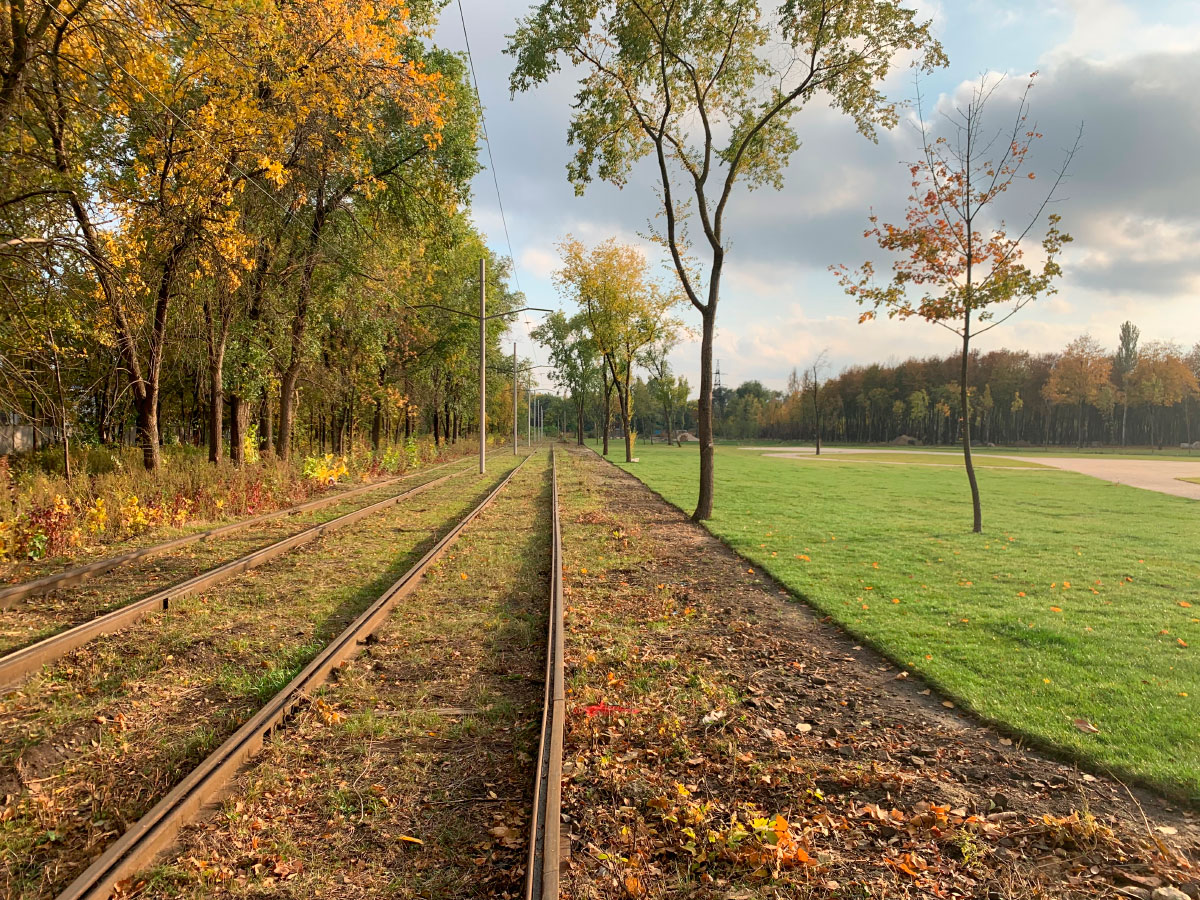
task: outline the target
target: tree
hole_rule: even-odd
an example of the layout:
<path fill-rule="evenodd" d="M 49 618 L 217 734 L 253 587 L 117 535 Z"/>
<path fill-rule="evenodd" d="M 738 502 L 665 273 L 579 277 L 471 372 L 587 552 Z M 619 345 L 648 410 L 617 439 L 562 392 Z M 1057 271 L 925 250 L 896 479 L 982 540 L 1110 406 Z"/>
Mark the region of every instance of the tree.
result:
<path fill-rule="evenodd" d="M 687 403 L 689 388 L 686 379 L 674 377 L 668 358 L 679 342 L 679 334 L 675 332 L 666 332 L 646 348 L 639 361 L 652 375 L 648 388 L 657 399 L 663 408 L 668 444 L 673 443 L 675 411 Z"/>
<path fill-rule="evenodd" d="M 1113 369 L 1121 390 L 1122 413 L 1121 430 L 1121 447 L 1126 445 L 1128 409 L 1129 377 L 1138 362 L 1138 346 L 1140 331 L 1132 322 L 1126 321 L 1120 327 L 1118 350 L 1113 361 Z"/>
<path fill-rule="evenodd" d="M 1194 377 L 1198 380 L 1198 384 L 1200 384 L 1200 342 L 1197 342 L 1193 347 L 1186 360 L 1188 366 Z M 1184 403 L 1186 438 L 1188 443 L 1193 443 L 1192 436 L 1191 422 L 1188 412 L 1188 403 L 1186 397 Z"/>
<path fill-rule="evenodd" d="M 828 367 L 828 349 L 821 351 L 813 361 L 805 370 L 802 383 L 802 392 L 811 398 L 811 404 L 814 418 L 815 438 L 815 452 L 819 457 L 821 450 L 822 418 L 822 402 L 821 394 L 822 374 Z"/>
<path fill-rule="evenodd" d="M 1151 408 L 1150 423 L 1150 442 L 1155 445 L 1154 408 L 1164 409 L 1185 402 L 1187 398 L 1200 393 L 1200 386 L 1195 375 L 1183 358 L 1182 350 L 1176 345 L 1166 342 L 1152 342 L 1142 349 L 1130 377 L 1132 402 Z"/>
<path fill-rule="evenodd" d="M 1098 342 L 1089 335 L 1083 335 L 1070 343 L 1055 365 L 1043 390 L 1046 399 L 1055 404 L 1073 404 L 1077 406 L 1078 420 L 1078 446 L 1082 448 L 1084 443 L 1084 409 L 1087 404 L 1096 404 L 1110 381 L 1112 362 Z"/>
<path fill-rule="evenodd" d="M 518 26 L 506 51 L 518 59 L 510 80 L 513 91 L 526 90 L 550 79 L 564 58 L 582 71 L 568 141 L 579 149 L 567 171 L 579 194 L 595 176 L 622 187 L 634 163 L 650 155 L 654 160 L 665 229 L 658 237 L 668 249 L 683 291 L 702 319 L 698 426 L 700 473 L 696 521 L 712 517 L 714 461 L 713 424 L 713 345 L 723 269 L 729 246 L 724 223 L 735 185 L 782 187 L 782 169 L 800 144 L 791 120 L 797 111 L 818 98 L 851 117 L 861 133 L 873 139 L 877 126 L 891 127 L 897 120 L 896 106 L 885 99 L 878 86 L 892 70 L 897 54 L 910 53 L 915 65 L 928 69 L 945 61 L 941 48 L 912 11 L 895 0 L 786 0 L 772 13 L 764 14 L 757 0 L 541 0 Z M 688 216 L 696 217 L 707 263 L 703 275 L 687 230 Z"/>
<path fill-rule="evenodd" d="M 905 225 L 880 224 L 874 215 L 865 236 L 873 238 L 883 250 L 896 255 L 891 283 L 877 286 L 870 261 L 853 274 L 843 266 L 834 267 L 847 294 L 868 307 L 859 321 L 872 320 L 881 309 L 891 318 L 921 317 L 954 333 L 960 342 L 959 408 L 963 456 L 972 498 L 974 533 L 982 532 L 981 500 L 971 455 L 970 362 L 971 340 L 1002 324 L 1039 296 L 1055 293 L 1054 280 L 1062 274 L 1058 259 L 1069 236 L 1059 230 L 1060 216 L 1051 214 L 1042 242 L 1043 263 L 1038 271 L 1023 263 L 1023 244 L 1062 182 L 1079 142 L 1069 151 L 1051 186 L 1022 231 L 1010 235 L 1003 221 L 990 222 L 993 204 L 1019 180 L 1033 180 L 1034 173 L 1025 171 L 1029 149 L 1041 135 L 1028 127 L 1030 80 L 1021 96 L 1011 129 L 1005 131 L 999 157 L 990 155 L 997 139 L 984 134 L 984 110 L 1002 80 L 989 81 L 985 75 L 973 88 L 966 109 L 957 108 L 952 122 L 954 138 L 930 137 L 918 91 L 923 158 L 909 165 L 912 189 Z"/>
<path fill-rule="evenodd" d="M 681 324 L 669 315 L 681 298 L 663 289 L 650 275 L 647 260 L 638 249 L 609 239 L 591 250 L 569 235 L 559 246 L 564 265 L 554 275 L 559 290 L 578 304 L 586 320 L 590 337 L 606 366 L 611 383 L 617 393 L 627 461 L 632 462 L 632 395 L 630 390 L 633 368 L 646 347 L 658 341 L 670 340 Z"/>
<path fill-rule="evenodd" d="M 587 321 L 583 311 L 569 318 L 560 310 L 547 315 L 545 322 L 532 332 L 532 336 L 548 349 L 556 385 L 566 391 L 574 407 L 577 445 L 584 446 L 584 417 L 588 399 L 596 388 L 597 374 L 596 345 L 587 332 Z"/>

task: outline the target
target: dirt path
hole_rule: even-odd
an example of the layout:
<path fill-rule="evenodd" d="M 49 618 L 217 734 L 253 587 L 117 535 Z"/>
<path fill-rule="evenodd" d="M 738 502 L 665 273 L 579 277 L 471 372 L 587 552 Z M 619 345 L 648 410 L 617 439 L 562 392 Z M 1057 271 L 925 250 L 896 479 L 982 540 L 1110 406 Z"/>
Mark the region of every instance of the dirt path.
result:
<path fill-rule="evenodd" d="M 1013 457 L 1059 469 L 1075 472 L 1111 482 L 1196 500 L 1200 500 L 1200 484 L 1179 480 L 1183 478 L 1200 478 L 1200 460 L 1190 461 L 1067 458 L 1039 457 Z"/>
<path fill-rule="evenodd" d="M 720 543 L 634 479 L 593 454 L 573 453 L 567 470 L 560 469 L 567 596 L 568 723 L 563 818 L 572 825 L 572 858 L 564 895 L 571 898 L 931 897 L 982 898 L 1152 897 L 1154 891 L 1175 886 L 1200 897 L 1200 833 L 1195 814 L 1043 755 L 981 724 L 816 616 Z"/>

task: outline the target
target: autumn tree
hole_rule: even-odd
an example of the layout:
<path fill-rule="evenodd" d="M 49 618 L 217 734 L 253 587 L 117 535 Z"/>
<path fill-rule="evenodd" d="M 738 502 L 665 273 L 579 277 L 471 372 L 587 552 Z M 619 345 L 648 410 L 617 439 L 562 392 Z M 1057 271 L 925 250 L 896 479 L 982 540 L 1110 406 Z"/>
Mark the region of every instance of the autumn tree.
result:
<path fill-rule="evenodd" d="M 663 226 L 658 236 L 669 252 L 685 296 L 701 316 L 700 382 L 697 419 L 701 469 L 695 520 L 711 518 L 714 491 L 713 394 L 713 348 L 724 264 L 730 247 L 725 222 L 736 185 L 783 187 L 783 168 L 801 143 L 794 116 L 808 105 L 830 106 L 849 116 L 863 135 L 873 138 L 878 127 L 891 127 L 897 120 L 896 106 L 885 98 L 879 86 L 903 55 L 924 69 L 945 63 L 942 49 L 913 11 L 896 0 L 786 0 L 768 13 L 754 0 L 541 0 L 519 24 L 506 51 L 517 58 L 510 82 L 513 91 L 527 90 L 551 78 L 565 60 L 581 72 L 568 139 L 577 150 L 567 172 L 579 194 L 595 176 L 622 187 L 635 163 L 649 156 L 653 160 Z"/>
<path fill-rule="evenodd" d="M 828 367 L 828 350 L 822 350 L 804 370 L 801 385 L 801 393 L 809 399 L 814 419 L 815 449 L 815 454 L 819 456 L 821 451 L 822 417 L 823 407 L 821 392 L 823 376 Z"/>
<path fill-rule="evenodd" d="M 1071 342 L 1056 363 L 1043 390 L 1046 399 L 1055 404 L 1069 404 L 1077 406 L 1078 422 L 1078 446 L 1083 448 L 1084 440 L 1085 406 L 1096 404 L 1110 385 L 1112 362 L 1098 342 L 1089 335 L 1084 335 Z"/>
<path fill-rule="evenodd" d="M 1175 406 L 1200 393 L 1197 377 L 1184 359 L 1182 350 L 1173 343 L 1156 341 L 1148 344 L 1139 352 L 1138 360 L 1130 375 L 1130 401 L 1136 405 L 1148 407 L 1150 412 L 1150 443 L 1156 444 L 1155 411 Z M 1161 427 L 1157 432 L 1161 441 Z"/>
<path fill-rule="evenodd" d="M 295 440 L 341 449 L 368 428 L 377 453 L 388 438 L 434 424 L 441 440 L 458 434 L 476 398 L 471 320 L 412 309 L 432 299 L 471 310 L 478 258 L 489 258 L 489 306 L 502 310 L 509 299 L 504 262 L 489 255 L 482 237 L 462 215 L 477 168 L 475 103 L 467 84 L 465 59 L 428 44 L 440 5 L 402 0 L 297 0 L 283 5 L 227 0 L 211 4 L 47 0 L 12 4 L 0 25 L 0 149 L 7 161 L 0 191 L 0 317 L 6 330 L 0 342 L 13 368 L 0 373 L 7 407 L 66 436 L 76 424 L 104 442 L 126 434 L 131 410 L 146 466 L 158 466 L 162 442 L 208 441 L 210 460 L 221 458 L 227 407 L 230 456 L 243 463 L 255 407 L 261 443 L 288 455 Z M 503 321 L 488 327 L 489 353 L 496 347 Z"/>
<path fill-rule="evenodd" d="M 972 498 L 974 533 L 982 530 L 981 501 L 971 453 L 970 361 L 972 340 L 1002 324 L 1038 297 L 1055 293 L 1062 247 L 1072 238 L 1059 229 L 1060 215 L 1050 214 L 1042 241 L 1040 266 L 1023 263 L 1026 241 L 1061 184 L 1076 149 L 1070 149 L 1051 184 L 1021 231 L 1010 231 L 993 207 L 1016 183 L 1034 180 L 1027 165 L 1030 148 L 1042 135 L 1030 127 L 1028 98 L 1033 76 L 1018 101 L 1012 126 L 995 137 L 985 131 L 985 109 L 1003 80 L 984 77 L 972 89 L 966 108 L 957 107 L 947 119 L 952 126 L 951 137 L 930 135 L 918 92 L 923 157 L 910 165 L 911 191 L 906 219 L 903 225 L 883 224 L 873 215 L 865 235 L 895 257 L 891 282 L 878 285 L 870 261 L 853 273 L 844 266 L 834 267 L 847 294 L 867 308 L 859 322 L 873 320 L 881 310 L 891 318 L 919 317 L 957 335 L 960 346 L 959 410 L 964 461 Z"/>
<path fill-rule="evenodd" d="M 633 460 L 632 409 L 631 383 L 634 367 L 645 348 L 656 342 L 668 339 L 678 331 L 680 323 L 672 317 L 672 311 L 681 298 L 665 289 L 651 276 L 646 258 L 639 249 L 610 239 L 591 249 L 569 235 L 559 246 L 563 265 L 554 275 L 559 290 L 578 304 L 586 321 L 590 337 L 607 370 L 609 380 L 617 394 L 627 463 Z"/>

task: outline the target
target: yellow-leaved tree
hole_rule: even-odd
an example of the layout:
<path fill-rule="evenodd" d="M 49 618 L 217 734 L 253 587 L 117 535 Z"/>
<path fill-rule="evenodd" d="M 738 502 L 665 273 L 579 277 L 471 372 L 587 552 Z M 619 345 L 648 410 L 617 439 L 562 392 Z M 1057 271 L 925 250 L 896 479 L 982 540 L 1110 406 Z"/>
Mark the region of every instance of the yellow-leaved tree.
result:
<path fill-rule="evenodd" d="M 586 320 L 591 339 L 600 355 L 608 376 L 617 393 L 627 463 L 633 460 L 632 407 L 631 381 L 635 363 L 644 349 L 655 343 L 673 338 L 683 326 L 672 312 L 683 300 L 682 295 L 661 285 L 651 275 L 647 259 L 639 248 L 608 239 L 591 249 L 569 235 L 559 246 L 563 266 L 555 273 L 555 282 L 562 294 L 578 304 Z M 609 420 L 607 408 L 603 421 L 606 430 Z"/>

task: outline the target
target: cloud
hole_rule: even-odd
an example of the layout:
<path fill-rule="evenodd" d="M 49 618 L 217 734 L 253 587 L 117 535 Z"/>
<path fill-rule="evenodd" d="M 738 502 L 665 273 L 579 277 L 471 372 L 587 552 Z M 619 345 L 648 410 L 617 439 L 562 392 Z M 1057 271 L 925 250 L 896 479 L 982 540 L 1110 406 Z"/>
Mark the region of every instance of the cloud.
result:
<path fill-rule="evenodd" d="M 1066 273 L 1057 296 L 1039 302 L 981 342 L 984 350 L 1005 345 L 1039 351 L 1057 349 L 1085 330 L 1110 343 L 1120 322 L 1130 317 L 1150 337 L 1169 337 L 1190 344 L 1200 339 L 1200 165 L 1200 13 L 1194 0 L 1011 0 L 1000 14 L 989 0 L 920 3 L 945 43 L 954 68 L 927 80 L 922 87 L 948 105 L 969 82 L 956 80 L 987 67 L 1015 73 L 989 111 L 997 126 L 1006 119 L 1030 69 L 1042 70 L 1031 96 L 1033 118 L 1045 136 L 1029 161 L 1042 178 L 1013 193 L 1003 212 L 1012 223 L 1022 222 L 1083 122 L 1081 149 L 1054 209 L 1075 238 L 1064 257 Z M 803 145 L 787 166 L 785 190 L 737 191 L 731 201 L 727 231 L 730 247 L 719 315 L 719 352 L 726 380 L 756 378 L 781 388 L 789 371 L 828 345 L 837 365 L 953 351 L 953 335 L 920 322 L 857 324 L 857 312 L 826 268 L 833 263 L 855 264 L 872 255 L 863 231 L 872 210 L 886 220 L 898 221 L 910 186 L 901 162 L 919 154 L 919 137 L 909 123 L 879 135 L 878 144 L 862 138 L 844 116 L 816 103 L 794 118 Z M 576 79 L 566 69 L 537 91 L 508 99 L 507 82 L 512 60 L 500 53 L 517 17 L 529 11 L 530 0 L 464 0 L 499 176 L 523 286 L 533 305 L 553 306 L 554 244 L 569 232 L 590 243 L 612 236 L 641 245 L 659 207 L 650 166 L 637 167 L 624 191 L 596 182 L 578 199 L 564 176 L 571 151 L 565 143 Z M 507 253 L 489 171 L 476 181 L 475 214 L 499 251 Z M 462 46 L 458 16 L 447 16 L 437 35 L 447 46 Z M 696 346 L 684 346 L 676 355 L 676 367 L 696 382 Z M 902 72 L 888 82 L 897 99 L 913 95 L 910 75 Z"/>

